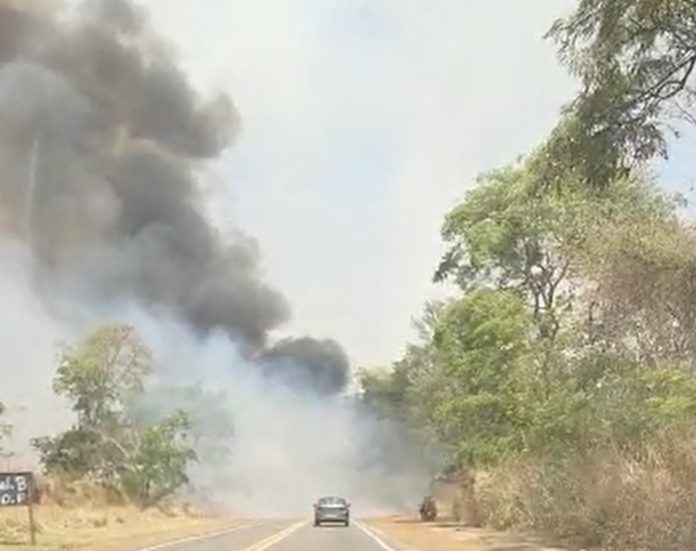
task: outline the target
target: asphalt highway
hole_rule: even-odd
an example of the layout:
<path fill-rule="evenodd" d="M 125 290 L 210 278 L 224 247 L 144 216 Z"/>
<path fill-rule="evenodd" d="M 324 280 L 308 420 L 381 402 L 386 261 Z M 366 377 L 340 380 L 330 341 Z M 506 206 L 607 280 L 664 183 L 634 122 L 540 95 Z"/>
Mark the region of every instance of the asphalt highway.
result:
<path fill-rule="evenodd" d="M 353 521 L 349 527 L 329 525 L 314 527 L 311 520 L 300 519 L 296 520 L 265 520 L 253 521 L 228 531 L 198 538 L 191 538 L 141 549 L 138 551 L 322 551 L 405 551 L 406 548 L 389 543 L 362 523 Z"/>

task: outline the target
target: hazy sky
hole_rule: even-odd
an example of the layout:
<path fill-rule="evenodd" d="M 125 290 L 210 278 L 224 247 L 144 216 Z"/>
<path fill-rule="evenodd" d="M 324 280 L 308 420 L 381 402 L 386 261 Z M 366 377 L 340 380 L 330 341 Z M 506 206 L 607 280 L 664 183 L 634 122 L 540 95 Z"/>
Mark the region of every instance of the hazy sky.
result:
<path fill-rule="evenodd" d="M 215 216 L 222 224 L 236 224 L 259 239 L 269 280 L 290 298 L 295 315 L 287 331 L 338 338 L 360 366 L 394 360 L 412 333 L 410 321 L 432 291 L 431 274 L 443 249 L 438 235 L 442 215 L 468 187 L 476 173 L 510 161 L 544 137 L 556 119 L 560 105 L 572 94 L 573 84 L 555 58 L 553 47 L 541 38 L 553 20 L 574 5 L 570 0 L 198 0 L 193 2 L 143 0 L 151 9 L 156 27 L 171 41 L 187 70 L 204 91 L 228 90 L 241 112 L 243 126 L 236 145 L 215 169 Z"/>

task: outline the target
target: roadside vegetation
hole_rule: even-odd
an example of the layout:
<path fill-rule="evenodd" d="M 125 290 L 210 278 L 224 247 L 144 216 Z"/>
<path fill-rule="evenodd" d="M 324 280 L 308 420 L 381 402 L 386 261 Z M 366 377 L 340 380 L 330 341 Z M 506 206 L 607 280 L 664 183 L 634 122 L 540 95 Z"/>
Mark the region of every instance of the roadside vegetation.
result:
<path fill-rule="evenodd" d="M 58 358 L 53 386 L 56 393 L 67 400 L 75 413 L 76 423 L 63 433 L 35 438 L 32 443 L 40 458 L 41 469 L 36 484 L 35 499 L 41 506 L 36 515 L 39 544 L 51 549 L 71 545 L 103 545 L 113 540 L 115 546 L 151 541 L 229 525 L 229 520 L 195 510 L 173 498 L 188 484 L 187 470 L 197 459 L 194 451 L 195 429 L 184 409 L 157 416 L 142 414 L 146 383 L 152 369 L 152 354 L 131 325 L 111 324 L 98 327 L 81 341 L 61 348 Z M 26 542 L 29 530 L 25 510 L 9 508 L 0 511 L 0 545 Z M 0 422 L 0 436 L 10 435 L 11 426 Z M 146 417 L 156 422 L 145 422 Z"/>
<path fill-rule="evenodd" d="M 61 434 L 34 438 L 32 444 L 39 454 L 43 473 L 51 482 L 46 482 L 43 487 L 85 488 L 85 484 L 98 488 L 97 493 L 111 496 L 116 503 L 130 502 L 144 508 L 158 504 L 188 483 L 187 468 L 197 459 L 192 444 L 191 425 L 187 412 L 180 410 L 146 425 L 139 417 L 138 408 L 146 380 L 152 369 L 152 354 L 133 328 L 126 325 L 114 324 L 99 327 L 77 344 L 65 346 L 59 355 L 53 386 L 55 392 L 70 402 L 76 418 L 76 424 Z M 7 436 L 12 429 L 8 424 L 1 424 L 0 434 Z"/>
<path fill-rule="evenodd" d="M 667 155 L 675 134 L 696 124 L 694 69 L 696 65 L 696 6 L 693 0 L 578 0 L 574 13 L 552 24 L 548 37 L 557 44 L 560 60 L 580 82 L 580 93 L 568 103 L 547 140 L 515 162 L 482 175 L 443 220 L 442 236 L 449 249 L 433 271 L 435 281 L 455 284 L 459 294 L 449 301 L 427 304 L 417 324 L 419 337 L 389 368 L 362 371 L 363 402 L 379 416 L 392 419 L 438 443 L 447 451 L 448 471 L 475 480 L 468 493 L 476 512 L 475 521 L 499 528 L 533 529 L 585 548 L 675 550 L 696 548 L 696 231 L 680 213 L 686 202 L 661 190 L 651 173 L 651 162 Z M 193 423 L 184 409 L 154 418 L 141 415 L 144 390 L 152 370 L 152 354 L 131 326 L 116 324 L 101 327 L 60 351 L 53 389 L 71 404 L 76 423 L 63 433 L 33 439 L 46 479 L 38 495 L 67 507 L 78 488 L 99 489 L 107 503 L 130 503 L 151 511 L 186 486 L 188 469 L 196 460 Z M 3 407 L 0 403 L 0 444 L 12 428 L 2 421 Z"/>
<path fill-rule="evenodd" d="M 172 494 L 188 481 L 185 469 L 196 457 L 190 439 L 191 424 L 185 411 L 178 411 L 155 424 L 140 426 L 134 411 L 143 392 L 145 380 L 152 370 L 152 354 L 132 327 L 124 325 L 101 326 L 75 346 L 68 346 L 61 353 L 54 382 L 54 391 L 69 400 L 76 415 L 77 423 L 64 433 L 34 439 L 32 443 L 39 452 L 45 472 L 67 480 L 88 480 L 101 486 L 117 490 L 142 507 L 153 505 Z"/>
<path fill-rule="evenodd" d="M 366 370 L 361 374 L 365 401 L 380 415 L 393 417 L 424 432 L 447 447 L 451 472 L 474 473 L 472 496 L 478 521 L 496 527 L 534 529 L 578 545 L 618 549 L 684 549 L 696 547 L 696 233 L 679 211 L 686 203 L 661 191 L 650 173 L 652 160 L 667 153 L 673 128 L 686 128 L 696 121 L 692 72 L 696 63 L 696 9 L 688 0 L 581 0 L 573 14 L 554 23 L 548 37 L 559 45 L 560 59 L 581 82 L 581 92 L 567 105 L 549 139 L 515 163 L 482 175 L 444 219 L 442 233 L 449 250 L 434 271 L 434 280 L 454 282 L 460 291 L 450 302 L 428 304 L 418 324 L 419 337 L 388 370 Z"/>

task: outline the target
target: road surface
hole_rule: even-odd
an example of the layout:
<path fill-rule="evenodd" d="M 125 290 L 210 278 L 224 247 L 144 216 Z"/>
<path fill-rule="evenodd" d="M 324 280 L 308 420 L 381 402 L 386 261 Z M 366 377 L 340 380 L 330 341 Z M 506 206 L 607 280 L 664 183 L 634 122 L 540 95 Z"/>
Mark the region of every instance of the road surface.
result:
<path fill-rule="evenodd" d="M 315 528 L 309 520 L 269 520 L 267 521 L 255 521 L 229 531 L 210 536 L 189 539 L 140 549 L 139 551 L 351 551 L 401 551 L 405 548 L 388 543 L 360 522 L 352 522 L 350 527 L 327 525 Z"/>

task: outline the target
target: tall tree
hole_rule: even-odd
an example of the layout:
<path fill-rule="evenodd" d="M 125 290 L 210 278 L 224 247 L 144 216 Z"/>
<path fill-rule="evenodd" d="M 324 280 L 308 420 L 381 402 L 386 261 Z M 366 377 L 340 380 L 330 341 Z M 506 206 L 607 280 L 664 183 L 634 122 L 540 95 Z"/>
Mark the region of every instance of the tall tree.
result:
<path fill-rule="evenodd" d="M 573 198 L 550 196 L 541 199 L 532 193 L 530 173 L 526 162 L 488 173 L 479 177 L 477 186 L 467 193 L 463 201 L 446 215 L 442 231 L 443 238 L 450 246 L 435 274 L 436 282 L 452 276 L 463 291 L 483 286 L 518 290 L 531 299 L 535 316 L 552 311 L 556 303 L 559 287 L 568 273 L 569 263 L 566 246 L 571 236 L 569 229 L 573 212 L 567 205 Z"/>
<path fill-rule="evenodd" d="M 144 378 L 151 370 L 152 359 L 150 351 L 130 325 L 112 324 L 99 327 L 76 345 L 66 346 L 62 349 L 54 382 L 54 391 L 69 400 L 77 416 L 77 423 L 72 429 L 55 437 L 36 438 L 33 443 L 41 453 L 45 467 L 50 470 L 57 470 L 77 476 L 87 474 L 101 480 L 116 480 L 119 467 L 130 455 L 129 449 L 132 445 L 133 427 L 127 411 L 129 403 L 142 391 Z"/>
<path fill-rule="evenodd" d="M 182 410 L 164 419 L 161 423 L 147 428 L 138 434 L 136 446 L 121 472 L 121 481 L 124 489 L 144 507 L 154 504 L 169 496 L 189 481 L 186 470 L 190 462 L 196 460 L 196 454 L 189 444 L 191 424 L 187 416 Z"/>
<path fill-rule="evenodd" d="M 47 471 L 75 477 L 86 477 L 110 484 L 117 484 L 128 494 L 145 507 L 166 497 L 188 481 L 186 469 L 196 456 L 190 444 L 191 423 L 185 411 L 176 411 L 154 423 L 138 424 L 138 399 L 142 397 L 145 379 L 152 369 L 152 354 L 133 327 L 121 324 L 100 326 L 77 345 L 66 347 L 61 355 L 54 383 L 55 392 L 71 400 L 78 421 L 71 429 L 54 437 L 35 438 L 33 443 L 40 453 L 43 466 Z"/>
<path fill-rule="evenodd" d="M 150 351 L 138 336 L 133 327 L 127 325 L 115 324 L 100 327 L 88 336 L 78 346 L 68 346 L 62 352 L 54 384 L 55 392 L 71 400 L 80 424 L 93 429 L 103 429 L 120 420 L 121 413 L 129 400 L 142 391 L 144 378 L 149 374 L 152 368 L 152 356 Z"/>
<path fill-rule="evenodd" d="M 696 122 L 694 75 L 696 63 L 696 7 L 693 0 L 580 0 L 577 9 L 569 16 L 556 21 L 548 34 L 558 45 L 561 59 L 582 84 L 582 90 L 567 109 L 567 115 L 552 135 L 544 150 L 547 179 L 559 179 L 558 165 L 572 166 L 591 182 L 602 185 L 609 183 L 619 170 L 627 168 L 634 161 L 640 162 L 667 153 L 667 134 L 673 121 Z"/>
<path fill-rule="evenodd" d="M 448 306 L 441 316 L 433 341 L 435 349 L 435 369 L 442 379 L 442 383 L 422 397 L 432 408 L 432 421 L 445 441 L 453 442 L 460 460 L 470 463 L 496 461 L 512 450 L 521 446 L 521 425 L 524 421 L 521 408 L 519 377 L 524 359 L 528 351 L 530 319 L 525 303 L 516 292 L 490 289 L 480 289 L 469 293 L 464 297 Z"/>
<path fill-rule="evenodd" d="M 435 281 L 452 278 L 464 292 L 481 287 L 517 290 L 529 299 L 535 317 L 553 320 L 558 309 L 566 306 L 573 289 L 569 282 L 580 264 L 592 264 L 592 253 L 607 237 L 601 234 L 608 226 L 627 229 L 649 220 L 656 224 L 671 225 L 677 223 L 674 213 L 675 201 L 658 190 L 651 181 L 641 174 L 615 179 L 610 189 L 594 190 L 573 184 L 554 193 L 538 194 L 535 186 L 539 156 L 535 154 L 512 166 L 484 174 L 478 178 L 477 186 L 467 192 L 463 200 L 446 215 L 442 230 L 443 239 L 449 246 L 434 276 Z"/>

